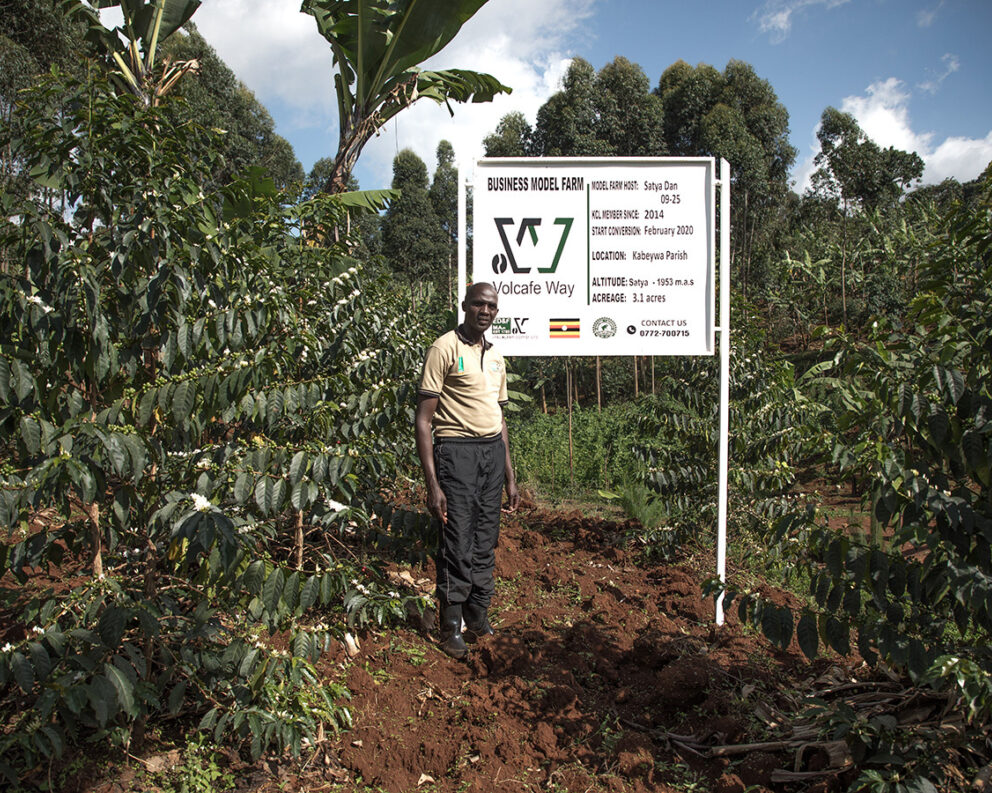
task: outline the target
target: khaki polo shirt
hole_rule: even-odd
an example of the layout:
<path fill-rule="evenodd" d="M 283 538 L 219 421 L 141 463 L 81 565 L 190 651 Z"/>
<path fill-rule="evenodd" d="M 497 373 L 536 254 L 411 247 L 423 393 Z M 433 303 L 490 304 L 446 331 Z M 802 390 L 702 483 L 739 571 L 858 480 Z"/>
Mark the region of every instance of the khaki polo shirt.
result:
<path fill-rule="evenodd" d="M 426 352 L 419 392 L 440 398 L 432 422 L 435 437 L 470 437 L 487 438 L 500 434 L 502 427 L 502 406 L 508 402 L 504 357 L 487 341 L 472 345 L 456 329 L 439 337 Z"/>

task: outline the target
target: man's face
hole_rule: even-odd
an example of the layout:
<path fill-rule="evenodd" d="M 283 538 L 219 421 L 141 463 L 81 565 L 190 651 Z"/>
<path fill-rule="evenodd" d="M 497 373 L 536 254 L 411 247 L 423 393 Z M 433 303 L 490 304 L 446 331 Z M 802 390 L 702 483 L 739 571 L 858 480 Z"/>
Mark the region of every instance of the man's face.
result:
<path fill-rule="evenodd" d="M 481 334 L 489 328 L 498 313 L 498 297 L 494 289 L 488 286 L 480 286 L 469 291 L 462 305 L 465 315 L 465 325 L 473 331 Z"/>

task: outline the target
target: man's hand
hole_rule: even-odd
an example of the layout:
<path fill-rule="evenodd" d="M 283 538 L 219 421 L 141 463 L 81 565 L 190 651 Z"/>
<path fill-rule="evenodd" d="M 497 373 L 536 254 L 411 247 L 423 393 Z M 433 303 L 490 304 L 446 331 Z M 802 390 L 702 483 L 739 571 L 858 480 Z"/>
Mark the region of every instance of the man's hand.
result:
<path fill-rule="evenodd" d="M 429 512 L 443 524 L 447 524 L 447 508 L 446 497 L 441 489 L 439 485 L 435 484 L 428 488 L 426 501 Z"/>
<path fill-rule="evenodd" d="M 501 509 L 505 513 L 511 513 L 516 511 L 519 505 L 520 500 L 519 491 L 514 480 L 507 481 L 505 486 L 507 497 L 507 505 Z"/>

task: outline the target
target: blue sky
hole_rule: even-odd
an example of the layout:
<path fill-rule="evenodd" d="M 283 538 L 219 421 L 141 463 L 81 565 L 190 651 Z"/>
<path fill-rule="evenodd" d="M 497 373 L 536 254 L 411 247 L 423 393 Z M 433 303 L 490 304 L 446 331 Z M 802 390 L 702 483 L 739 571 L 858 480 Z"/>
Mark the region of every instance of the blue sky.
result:
<path fill-rule="evenodd" d="M 362 188 L 389 186 L 392 156 L 401 148 L 413 148 L 433 171 L 438 140 L 452 141 L 459 161 L 466 164 L 482 154 L 481 141 L 505 113 L 519 109 L 533 122 L 537 109 L 557 89 L 570 57 L 581 56 L 599 68 L 619 54 L 640 65 L 654 87 L 665 68 L 677 59 L 723 68 L 731 58 L 746 61 L 771 84 L 790 115 L 791 143 L 800 151 L 793 172 L 796 189 L 802 189 L 816 151 L 815 131 L 821 112 L 830 105 L 852 113 L 879 144 L 916 151 L 926 161 L 925 182 L 937 182 L 949 175 L 963 180 L 976 177 L 992 157 L 992 4 L 989 0 L 698 0 L 692 3 L 669 0 L 490 0 L 429 66 L 467 68 L 490 72 L 515 90 L 490 105 L 455 106 L 455 117 L 427 100 L 405 112 L 365 149 L 357 171 Z M 279 133 L 288 139 L 307 170 L 318 157 L 334 155 L 337 139 L 330 52 L 311 18 L 299 13 L 299 0 L 206 0 L 193 18 L 202 33 L 273 115 Z"/>

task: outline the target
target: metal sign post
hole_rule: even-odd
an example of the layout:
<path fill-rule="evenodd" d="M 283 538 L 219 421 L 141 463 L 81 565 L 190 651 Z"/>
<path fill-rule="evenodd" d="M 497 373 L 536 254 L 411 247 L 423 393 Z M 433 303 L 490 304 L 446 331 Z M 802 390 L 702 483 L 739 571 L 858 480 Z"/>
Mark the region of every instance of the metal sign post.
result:
<path fill-rule="evenodd" d="M 730 168 L 727 160 L 721 159 L 719 184 L 720 194 L 720 267 L 719 271 L 720 289 L 720 345 L 720 423 L 718 487 L 717 569 L 717 575 L 722 584 L 726 585 L 726 545 L 728 497 L 729 432 L 730 332 Z M 715 601 L 715 617 L 717 625 L 722 625 L 724 621 L 723 601 L 724 597 L 722 591 Z"/>

